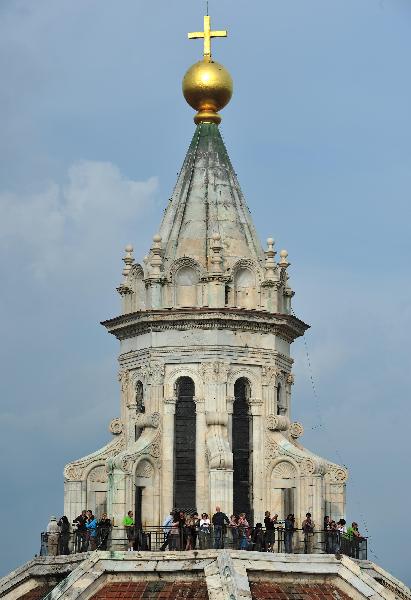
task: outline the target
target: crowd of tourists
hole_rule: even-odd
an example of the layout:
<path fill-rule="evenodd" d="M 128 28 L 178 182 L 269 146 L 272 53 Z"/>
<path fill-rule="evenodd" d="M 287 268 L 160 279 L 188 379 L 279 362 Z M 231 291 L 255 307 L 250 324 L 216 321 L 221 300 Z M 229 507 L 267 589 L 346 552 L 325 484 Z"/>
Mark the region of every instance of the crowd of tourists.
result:
<path fill-rule="evenodd" d="M 310 554 L 314 552 L 314 543 L 315 539 L 321 543 L 326 553 L 344 553 L 358 559 L 360 543 L 363 539 L 355 522 L 348 528 L 344 519 L 335 521 L 326 516 L 322 528 L 317 529 L 309 511 L 298 529 L 293 513 L 288 515 L 284 520 L 279 520 L 279 514 L 271 515 L 270 511 L 265 512 L 264 521 L 251 526 L 245 513 L 226 515 L 218 505 L 211 517 L 206 513 L 188 513 L 176 510 L 171 512 L 164 521 L 161 530 L 161 539 L 157 538 L 156 546 L 163 550 L 221 549 L 225 547 L 242 550 L 251 550 L 263 552 L 276 552 L 294 553 L 295 533 L 301 530 L 305 553 Z M 74 532 L 74 552 L 84 552 L 90 550 L 106 550 L 112 525 L 111 521 L 104 512 L 99 520 L 93 514 L 91 510 L 83 510 L 81 514 L 75 518 L 71 527 L 66 515 L 58 520 L 52 516 L 47 528 L 47 546 L 49 555 L 70 554 L 70 534 Z M 122 522 L 127 538 L 127 550 L 148 550 L 144 531 L 134 521 L 133 512 L 129 511 Z M 314 536 L 318 533 L 322 534 L 321 539 Z"/>
<path fill-rule="evenodd" d="M 85 552 L 89 550 L 107 550 L 107 544 L 112 524 L 106 513 L 102 514 L 100 520 L 96 518 L 91 510 L 83 510 L 79 516 L 75 518 L 71 527 L 67 516 L 62 516 L 58 522 L 55 516 L 51 517 L 47 527 L 47 549 L 49 555 L 66 555 L 70 554 L 70 543 L 71 533 L 74 532 L 74 552 Z"/>

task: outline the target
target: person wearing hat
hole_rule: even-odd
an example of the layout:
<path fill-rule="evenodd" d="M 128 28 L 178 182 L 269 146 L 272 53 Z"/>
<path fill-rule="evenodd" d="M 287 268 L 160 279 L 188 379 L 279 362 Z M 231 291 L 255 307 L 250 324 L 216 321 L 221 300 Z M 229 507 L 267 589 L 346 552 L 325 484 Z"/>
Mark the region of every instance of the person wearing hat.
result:
<path fill-rule="evenodd" d="M 57 556 L 59 536 L 60 530 L 55 516 L 51 516 L 47 528 L 47 534 L 48 554 L 51 556 Z"/>

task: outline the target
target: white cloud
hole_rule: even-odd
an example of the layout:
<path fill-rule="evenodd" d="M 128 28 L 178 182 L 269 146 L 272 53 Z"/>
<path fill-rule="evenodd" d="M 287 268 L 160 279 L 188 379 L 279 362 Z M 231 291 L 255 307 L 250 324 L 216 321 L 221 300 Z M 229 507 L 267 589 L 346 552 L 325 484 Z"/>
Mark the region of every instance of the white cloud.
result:
<path fill-rule="evenodd" d="M 64 262 L 66 269 L 93 266 L 106 248 L 106 252 L 112 249 L 111 241 L 117 243 L 122 231 L 131 220 L 137 219 L 155 196 L 158 186 L 157 177 L 152 177 L 145 181 L 136 181 L 125 178 L 114 164 L 106 162 L 81 161 L 68 168 L 66 182 L 47 182 L 41 192 L 24 195 L 6 192 L 0 193 L 0 209 L 2 217 L 0 223 L 0 244 L 4 250 L 23 255 L 33 274 L 40 278 L 50 275 Z"/>

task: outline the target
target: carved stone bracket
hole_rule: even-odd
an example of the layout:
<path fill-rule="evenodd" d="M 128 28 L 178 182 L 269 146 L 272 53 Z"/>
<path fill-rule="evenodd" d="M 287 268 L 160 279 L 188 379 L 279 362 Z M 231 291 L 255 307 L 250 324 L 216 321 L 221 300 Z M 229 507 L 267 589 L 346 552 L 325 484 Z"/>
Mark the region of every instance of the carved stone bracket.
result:
<path fill-rule="evenodd" d="M 142 449 L 134 452 L 125 452 L 120 456 L 116 460 L 112 461 L 111 468 L 117 467 L 126 473 L 131 474 L 134 466 L 140 457 L 149 456 L 155 459 L 156 468 L 161 469 L 161 462 L 160 458 L 161 452 L 161 437 L 159 432 L 155 438 Z"/>
<path fill-rule="evenodd" d="M 160 423 L 160 415 L 157 411 L 152 413 L 140 413 L 134 416 L 134 420 L 137 426 L 142 429 L 147 427 L 150 428 L 158 428 Z"/>
<path fill-rule="evenodd" d="M 287 416 L 279 415 L 269 414 L 266 419 L 266 426 L 268 430 L 275 431 L 287 431 L 290 426 L 290 422 Z"/>
<path fill-rule="evenodd" d="M 227 427 L 228 423 L 228 416 L 226 413 L 214 412 L 206 412 L 206 423 L 209 427 L 214 425 Z"/>

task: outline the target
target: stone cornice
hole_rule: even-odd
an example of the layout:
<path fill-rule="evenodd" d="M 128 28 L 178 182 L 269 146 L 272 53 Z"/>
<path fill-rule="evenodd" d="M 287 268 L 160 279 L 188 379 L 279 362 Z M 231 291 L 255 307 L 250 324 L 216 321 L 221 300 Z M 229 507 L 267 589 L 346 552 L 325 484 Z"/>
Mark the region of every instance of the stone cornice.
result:
<path fill-rule="evenodd" d="M 232 308 L 174 308 L 172 309 L 155 309 L 131 313 L 119 316 L 101 323 L 106 329 L 120 340 L 132 337 L 153 331 L 204 329 L 225 329 L 261 333 L 272 333 L 290 342 L 303 335 L 309 326 L 295 316 L 287 314 L 271 313 L 266 311 Z"/>

